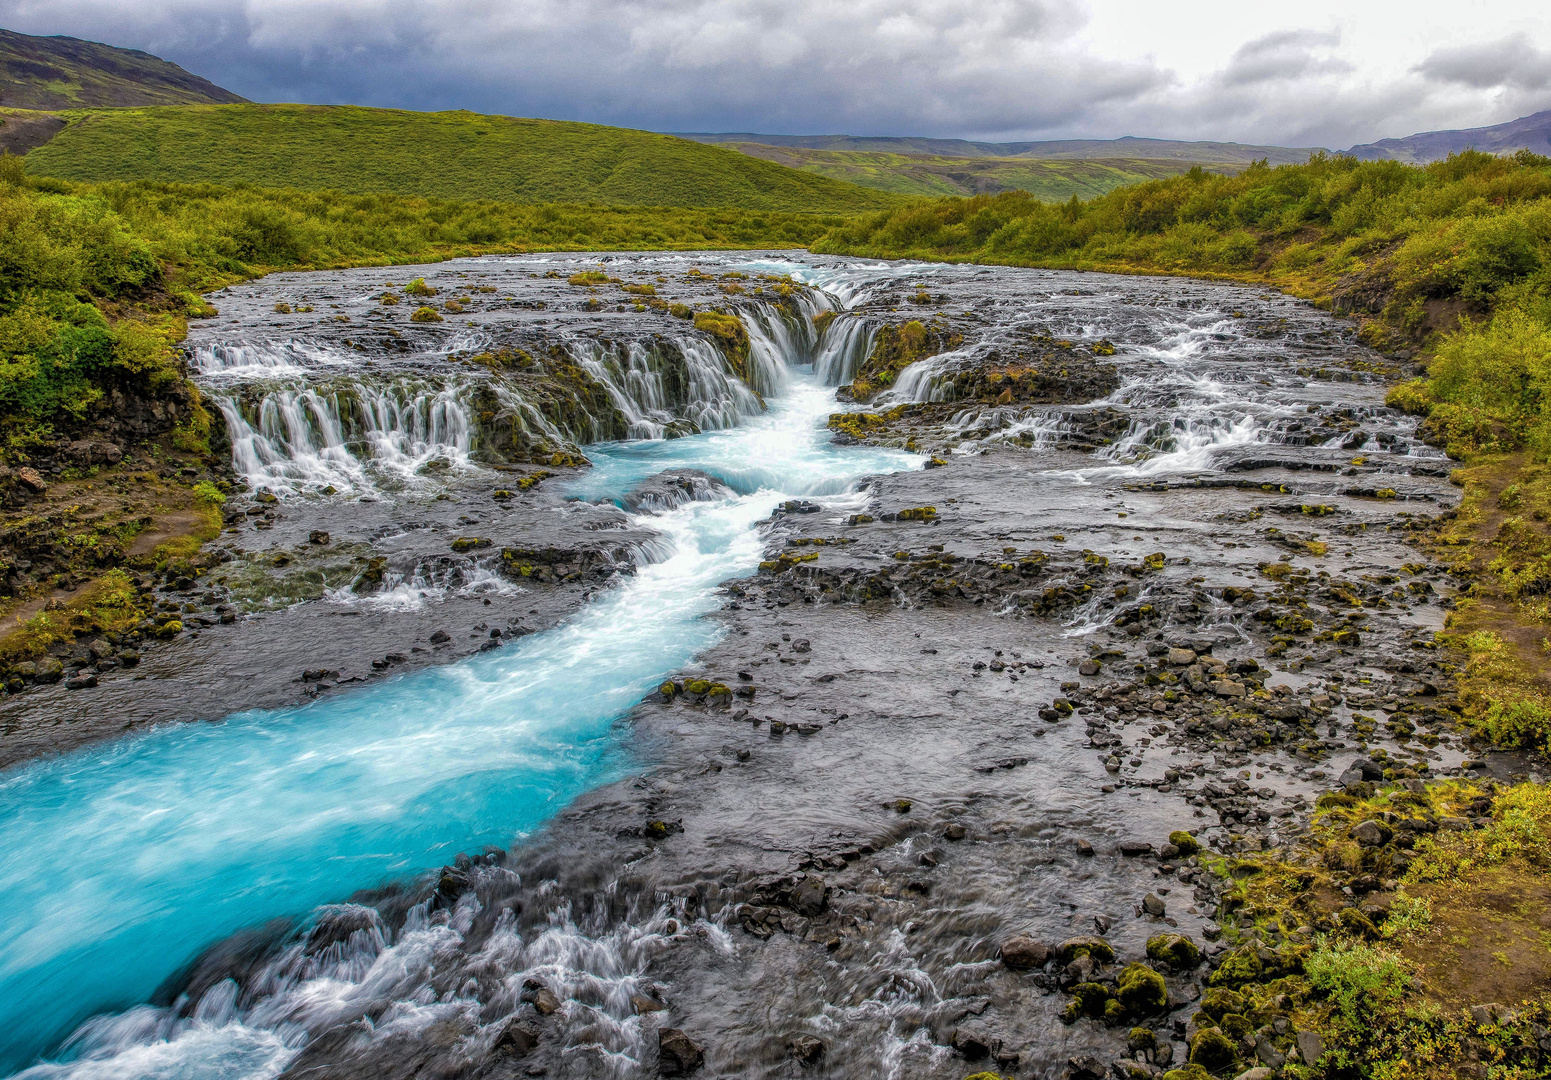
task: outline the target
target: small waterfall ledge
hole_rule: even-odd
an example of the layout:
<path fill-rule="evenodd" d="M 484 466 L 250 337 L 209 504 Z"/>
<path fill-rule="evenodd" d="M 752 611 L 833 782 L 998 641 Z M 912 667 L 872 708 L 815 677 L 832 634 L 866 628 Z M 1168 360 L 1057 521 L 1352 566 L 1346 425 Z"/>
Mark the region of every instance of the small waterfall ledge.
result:
<path fill-rule="evenodd" d="M 401 490 L 432 474 L 485 466 L 586 464 L 586 445 L 627 440 L 660 440 L 731 428 L 764 411 L 766 399 L 784 391 L 790 365 L 813 365 L 821 383 L 833 386 L 860 362 L 871 336 L 862 320 L 834 316 L 833 299 L 816 290 L 783 283 L 783 297 L 719 305 L 713 314 L 734 316 L 743 333 L 731 338 L 676 319 L 644 331 L 637 321 L 619 331 L 522 326 L 519 333 L 468 333 L 406 342 L 398 332 L 379 344 L 324 331 L 267 341 L 214 339 L 192 345 L 188 359 L 211 410 L 221 420 L 234 468 L 250 485 L 280 494 L 362 494 L 376 490 Z"/>

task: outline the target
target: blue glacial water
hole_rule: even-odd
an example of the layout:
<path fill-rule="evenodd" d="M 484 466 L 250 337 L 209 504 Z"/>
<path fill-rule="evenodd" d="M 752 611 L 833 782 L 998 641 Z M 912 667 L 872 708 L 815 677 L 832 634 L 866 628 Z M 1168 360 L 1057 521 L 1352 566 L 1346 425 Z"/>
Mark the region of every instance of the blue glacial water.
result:
<path fill-rule="evenodd" d="M 627 727 L 617 722 L 648 690 L 714 640 L 718 582 L 754 571 L 763 545 L 756 526 L 782 499 L 836 497 L 837 505 L 860 476 L 919 466 L 914 454 L 832 446 L 822 426 L 834 396 L 807 376 L 795 374 L 770 410 L 739 428 L 666 442 L 625 443 L 588 449 L 596 464 L 573 493 L 584 498 L 614 498 L 663 469 L 688 466 L 714 474 L 739 493 L 736 498 L 684 505 L 641 522 L 670 539 L 674 552 L 598 598 L 567 623 L 500 650 L 294 708 L 238 714 L 217 723 L 172 726 L 0 775 L 0 1072 L 9 1073 L 51 1052 L 88 1017 L 135 1007 L 208 945 L 245 926 L 305 913 L 320 904 L 445 863 L 457 852 L 502 844 L 542 824 L 579 793 L 617 778 L 632 765 Z M 274 1076 L 290 1054 L 269 1044 L 256 1067 L 226 1044 L 205 1055 L 71 1060 L 36 1066 L 37 1076 Z"/>

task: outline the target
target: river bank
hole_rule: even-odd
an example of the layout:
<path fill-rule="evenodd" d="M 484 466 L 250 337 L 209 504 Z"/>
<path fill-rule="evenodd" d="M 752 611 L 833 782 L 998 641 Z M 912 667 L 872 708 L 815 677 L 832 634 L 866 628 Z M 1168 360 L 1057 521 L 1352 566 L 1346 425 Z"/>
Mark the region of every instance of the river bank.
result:
<path fill-rule="evenodd" d="M 418 327 L 354 325 L 381 310 L 382 270 L 271 280 L 235 289 L 202 339 L 207 394 L 224 393 L 235 464 L 270 499 L 231 504 L 230 558 L 194 593 L 243 613 L 155 656 L 90 690 L 41 689 L 12 700 L 42 747 L 65 708 L 153 723 L 319 699 L 310 708 L 226 725 L 255 734 L 378 709 L 441 751 L 469 733 L 438 720 L 471 685 L 532 685 L 528 656 L 565 657 L 565 677 L 536 695 L 503 691 L 474 747 L 585 756 L 567 781 L 529 806 L 488 796 L 514 777 L 458 757 L 407 802 L 434 806 L 432 832 L 266 911 L 300 918 L 219 945 L 162 987 L 124 959 L 121 999 L 159 1002 L 83 1028 L 73 1061 L 37 1075 L 89 1074 L 123 1059 L 156 1076 L 191 1067 L 225 1075 L 667 1075 L 695 1043 L 709 1075 L 961 1076 L 974 1061 L 1037 1077 L 1133 1053 L 1104 1025 L 1062 1023 L 1064 970 L 1003 963 L 1002 945 L 1020 933 L 1049 944 L 1098 936 L 1124 961 L 1144 957 L 1149 937 L 1177 930 L 1210 950 L 1218 891 L 1169 837 L 1183 828 L 1220 853 L 1295 845 L 1313 797 L 1360 758 L 1405 778 L 1459 773 L 1468 753 L 1453 728 L 1451 668 L 1430 645 L 1450 597 L 1450 581 L 1408 541 L 1458 502 L 1444 462 L 1383 399 L 1382 362 L 1333 321 L 1291 300 L 1232 287 L 1051 272 L 676 256 L 602 261 L 602 282 L 570 282 L 600 261 L 472 261 L 425 269 L 427 282 L 471 299 L 460 335 L 394 345 Z M 637 437 L 692 423 L 701 433 L 661 442 L 588 446 L 592 412 L 546 431 L 517 398 L 485 409 L 482 355 L 545 355 L 528 341 L 567 341 L 612 395 L 602 419 Z M 869 395 L 883 422 L 830 437 L 833 386 L 855 383 L 882 329 L 929 324 L 939 345 Z M 624 301 L 633 275 L 717 294 L 741 319 L 743 342 Z M 635 587 L 644 606 L 609 624 L 646 650 L 639 666 L 611 683 L 609 653 L 554 645 Z M 1180 1063 L 1203 972 L 1169 970 L 1147 1064 Z M 569 698 L 599 695 L 574 744 L 527 743 Z M 686 621 L 654 622 L 677 594 L 650 574 L 698 552 Z M 737 305 L 762 272 L 804 291 L 785 317 Z M 285 853 L 277 868 L 355 856 L 331 841 Z M 349 775 L 356 727 L 315 745 Z M 263 326 L 274 304 L 315 309 L 303 325 Z M 744 367 L 735 381 L 686 341 L 707 342 Z M 237 833 L 225 890 L 256 864 Z M 391 877 L 401 884 L 302 914 Z M 491 644 L 472 664 L 428 667 Z M 549 463 L 583 452 L 593 468 Z"/>

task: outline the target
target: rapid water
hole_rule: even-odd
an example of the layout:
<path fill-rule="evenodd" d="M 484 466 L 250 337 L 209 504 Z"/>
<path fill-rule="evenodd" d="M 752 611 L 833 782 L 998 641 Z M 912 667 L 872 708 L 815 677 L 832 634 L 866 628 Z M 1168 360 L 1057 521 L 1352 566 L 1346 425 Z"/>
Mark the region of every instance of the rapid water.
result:
<path fill-rule="evenodd" d="M 841 496 L 862 475 L 911 467 L 919 459 L 901 452 L 833 447 L 822 424 L 834 401 L 810 376 L 793 371 L 767 412 L 738 428 L 667 442 L 626 443 L 590 448 L 596 466 L 576 490 L 586 498 L 617 498 L 662 468 L 695 467 L 722 479 L 737 496 L 691 503 L 636 521 L 672 540 L 673 553 L 604 595 L 569 623 L 501 650 L 298 708 L 236 715 L 219 724 L 178 726 L 19 770 L 0 778 L 0 891 L 8 898 L 0 918 L 0 1065 L 12 1070 L 51 1047 L 91 1015 L 133 1007 L 209 943 L 268 918 L 301 915 L 316 905 L 447 862 L 456 852 L 503 844 L 544 821 L 580 791 L 616 778 L 630 761 L 618 719 L 662 677 L 680 668 L 713 639 L 715 627 L 699 617 L 718 606 L 717 583 L 754 570 L 763 544 L 755 527 L 783 498 Z M 65 1064 L 39 1065 L 31 1076 L 273 1076 L 294 1051 L 258 1021 L 229 1010 L 168 1043 L 140 1022 L 90 1026 L 67 1050 Z"/>

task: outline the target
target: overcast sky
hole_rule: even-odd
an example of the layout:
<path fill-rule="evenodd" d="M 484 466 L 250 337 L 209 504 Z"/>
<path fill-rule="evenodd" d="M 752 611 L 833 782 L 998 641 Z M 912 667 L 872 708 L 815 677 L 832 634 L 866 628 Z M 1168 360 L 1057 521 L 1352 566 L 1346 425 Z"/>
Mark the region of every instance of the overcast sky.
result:
<path fill-rule="evenodd" d="M 370 0 L 0 0 L 0 26 L 31 34 L 66 34 L 154 52 L 253 100 L 350 103 L 418 109 L 453 109 L 580 120 L 661 130 L 940 136 L 1004 140 L 1135 135 L 1338 148 L 1424 130 L 1484 125 L 1551 108 L 1551 13 L 1531 0 L 1302 0 L 1298 5 L 1235 0 Z"/>

